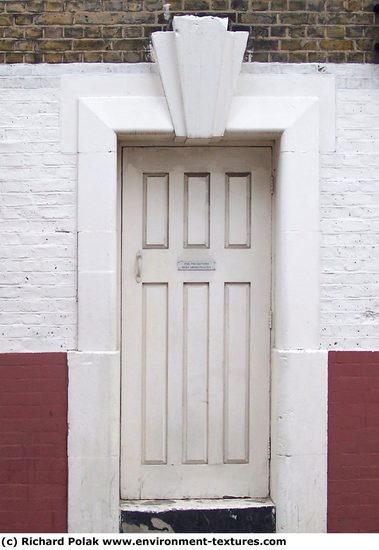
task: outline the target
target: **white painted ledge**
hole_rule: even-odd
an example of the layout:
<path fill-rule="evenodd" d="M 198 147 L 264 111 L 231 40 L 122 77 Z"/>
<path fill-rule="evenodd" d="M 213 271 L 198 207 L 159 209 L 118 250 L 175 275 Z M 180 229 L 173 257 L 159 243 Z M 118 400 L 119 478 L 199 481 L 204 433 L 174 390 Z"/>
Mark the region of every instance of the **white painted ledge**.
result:
<path fill-rule="evenodd" d="M 124 500 L 120 502 L 120 510 L 144 512 L 150 513 L 170 511 L 177 510 L 179 511 L 194 510 L 241 509 L 242 508 L 258 508 L 262 507 L 273 506 L 273 502 L 269 499 L 253 500 L 255 499 L 237 498 L 229 499 L 197 499 L 158 501 L 140 500 L 142 501 Z"/>
<path fill-rule="evenodd" d="M 95 75 L 66 75 L 61 78 L 61 102 L 60 115 L 61 119 L 60 123 L 61 133 L 61 151 L 67 153 L 76 153 L 78 150 L 77 144 L 78 136 L 78 129 L 85 131 L 78 123 L 78 104 L 80 99 L 87 98 L 106 98 L 111 99 L 117 97 L 155 98 L 164 97 L 161 81 L 158 74 L 152 74 L 152 66 L 148 72 L 144 66 L 144 70 L 139 73 L 134 72 L 123 74 Z"/>
<path fill-rule="evenodd" d="M 152 73 L 153 65 L 150 72 L 125 74 L 97 76 L 89 75 L 62 76 L 61 111 L 61 152 L 77 153 L 78 111 L 78 99 L 98 98 L 100 102 L 96 105 L 92 102 L 92 110 L 107 124 L 128 136 L 138 133 L 146 135 L 150 132 L 162 134 L 173 135 L 175 126 L 176 135 L 185 135 L 185 122 L 180 91 L 180 83 L 176 82 L 175 100 L 171 100 L 169 109 L 159 75 Z M 335 151 L 335 75 L 321 74 L 290 75 L 276 74 L 251 74 L 245 71 L 250 70 L 249 64 L 243 64 L 241 73 L 237 79 L 236 88 L 228 116 L 229 108 L 225 99 L 226 108 L 222 111 L 226 119 L 226 132 L 232 128 L 237 132 L 239 127 L 246 128 L 243 124 L 243 115 L 249 115 L 250 120 L 254 120 L 254 127 L 270 134 L 280 131 L 281 125 L 275 127 L 275 121 L 269 113 L 269 102 L 281 101 L 282 107 L 282 115 L 287 117 L 289 108 L 296 118 L 298 111 L 297 102 L 317 98 L 319 106 L 319 148 L 321 152 Z M 105 111 L 100 105 L 107 100 L 117 108 L 108 107 Z M 147 117 L 146 112 L 151 113 L 155 106 L 160 114 Z M 165 70 L 170 71 L 171 64 L 168 60 Z M 129 107 L 123 103 L 125 98 L 129 98 Z M 242 111 L 239 107 L 240 98 L 242 106 L 248 108 Z M 262 119 L 263 113 L 268 117 L 266 122 Z M 213 132 L 220 134 L 216 127 Z M 114 150 L 106 147 L 101 150 Z M 241 117 L 237 124 L 237 116 Z"/>
<path fill-rule="evenodd" d="M 245 63 L 238 80 L 235 98 L 247 96 L 252 99 L 265 98 L 280 98 L 283 102 L 283 110 L 289 107 L 286 103 L 293 98 L 296 111 L 297 98 L 317 98 L 319 107 L 319 152 L 335 152 L 336 144 L 335 136 L 336 132 L 336 91 L 335 76 L 328 74 L 253 74 L 249 72 L 252 68 L 251 64 Z"/>
<path fill-rule="evenodd" d="M 226 127 L 225 138 L 243 139 L 252 135 L 256 138 L 267 139 L 267 138 L 276 139 L 280 136 L 279 152 L 318 152 L 319 141 L 318 128 L 318 117 L 319 111 L 318 98 L 313 96 L 288 98 L 284 97 L 279 99 L 274 97 L 254 98 L 241 96 L 234 98 Z M 311 123 L 312 132 L 307 131 Z"/>

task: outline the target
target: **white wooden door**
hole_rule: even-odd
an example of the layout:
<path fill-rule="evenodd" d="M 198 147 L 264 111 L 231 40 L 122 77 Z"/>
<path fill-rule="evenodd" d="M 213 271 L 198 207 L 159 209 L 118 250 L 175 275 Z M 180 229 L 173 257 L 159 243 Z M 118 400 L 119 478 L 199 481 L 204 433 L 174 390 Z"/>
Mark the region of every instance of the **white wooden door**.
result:
<path fill-rule="evenodd" d="M 122 422 L 121 497 L 125 499 L 160 499 L 181 498 L 264 497 L 268 495 L 269 469 L 269 358 L 270 342 L 269 319 L 270 302 L 271 150 L 267 147 L 141 147 L 123 149 L 122 313 Z"/>

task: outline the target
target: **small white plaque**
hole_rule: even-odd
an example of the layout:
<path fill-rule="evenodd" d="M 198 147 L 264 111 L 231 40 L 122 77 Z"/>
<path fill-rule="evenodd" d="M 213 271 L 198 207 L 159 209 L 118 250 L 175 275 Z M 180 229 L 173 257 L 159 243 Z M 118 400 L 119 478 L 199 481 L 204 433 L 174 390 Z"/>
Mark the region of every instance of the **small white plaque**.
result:
<path fill-rule="evenodd" d="M 216 264 L 214 260 L 177 260 L 177 269 L 180 271 L 214 271 L 216 268 Z"/>

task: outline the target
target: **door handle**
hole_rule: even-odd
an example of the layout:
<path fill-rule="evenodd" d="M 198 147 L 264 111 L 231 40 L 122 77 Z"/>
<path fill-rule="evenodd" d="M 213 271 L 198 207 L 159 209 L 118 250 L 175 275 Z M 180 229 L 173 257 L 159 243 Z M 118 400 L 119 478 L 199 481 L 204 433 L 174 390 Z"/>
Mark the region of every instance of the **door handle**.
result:
<path fill-rule="evenodd" d="M 141 282 L 142 274 L 142 252 L 140 251 L 138 251 L 136 255 L 136 282 L 139 283 Z"/>

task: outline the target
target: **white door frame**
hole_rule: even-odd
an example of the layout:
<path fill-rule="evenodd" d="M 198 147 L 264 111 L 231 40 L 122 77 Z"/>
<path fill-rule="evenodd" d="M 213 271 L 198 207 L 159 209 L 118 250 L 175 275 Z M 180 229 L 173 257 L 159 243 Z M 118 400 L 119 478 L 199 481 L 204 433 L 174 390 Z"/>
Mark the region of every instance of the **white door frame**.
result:
<path fill-rule="evenodd" d="M 330 111 L 334 115 L 334 82 L 322 75 L 297 77 L 291 86 L 291 76 L 277 75 L 258 78 L 252 74 L 242 74 L 241 94 L 234 98 L 225 133 L 228 144 L 235 139 L 254 142 L 260 139 L 276 139 L 278 152 L 274 216 L 275 257 L 274 262 L 274 338 L 272 353 L 272 417 L 271 496 L 277 508 L 277 531 L 288 532 L 321 532 L 326 530 L 326 471 L 327 351 L 320 350 L 319 299 L 319 140 L 321 135 L 324 149 L 333 146 L 334 135 L 330 123 Z M 117 532 L 119 516 L 120 334 L 120 245 L 120 194 L 117 165 L 118 139 L 133 136 L 155 142 L 172 139 L 175 134 L 159 78 L 144 67 L 141 72 L 99 77 L 67 77 L 63 83 L 62 124 L 62 150 L 78 154 L 78 352 L 68 352 L 69 372 L 69 457 L 68 518 L 70 532 Z M 120 89 L 127 90 L 122 97 L 116 95 Z"/>

